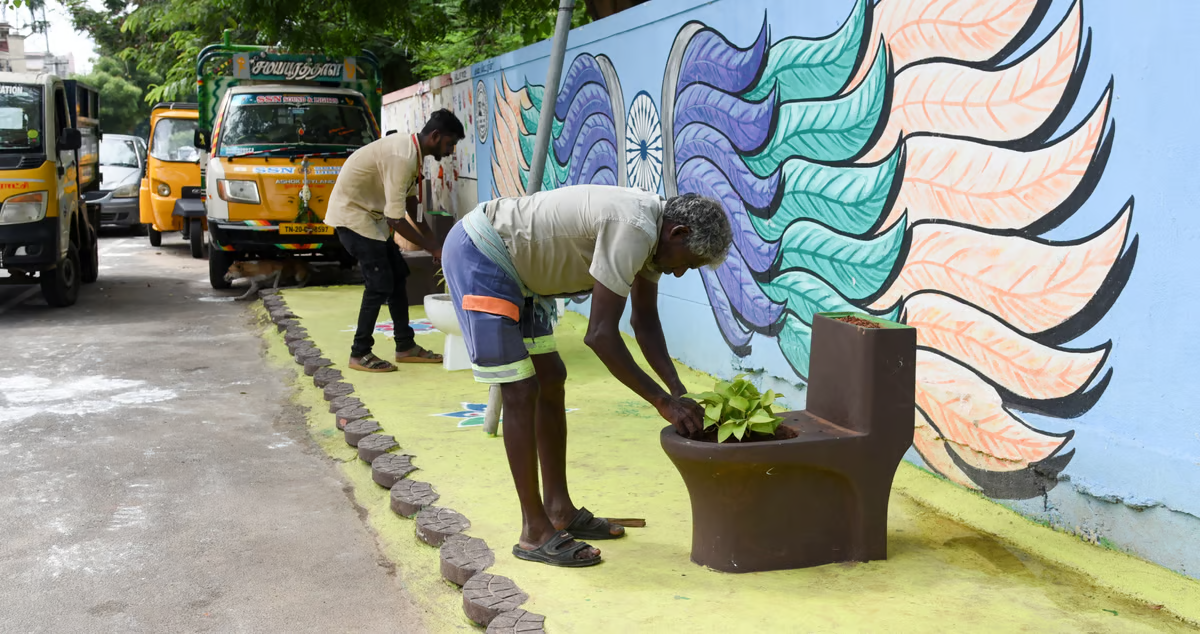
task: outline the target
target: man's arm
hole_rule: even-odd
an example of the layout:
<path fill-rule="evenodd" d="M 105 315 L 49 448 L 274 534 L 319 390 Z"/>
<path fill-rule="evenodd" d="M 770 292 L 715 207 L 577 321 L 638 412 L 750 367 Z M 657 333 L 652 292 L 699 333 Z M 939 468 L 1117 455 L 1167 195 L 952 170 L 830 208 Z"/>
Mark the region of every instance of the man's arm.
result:
<path fill-rule="evenodd" d="M 695 402 L 669 394 L 637 365 L 621 337 L 619 324 L 627 300 L 597 281 L 593 290 L 588 330 L 584 341 L 597 355 L 614 377 L 655 407 L 663 418 L 675 426 L 681 434 L 691 436 L 703 430 L 703 410 Z M 663 356 L 666 356 L 665 343 L 662 343 Z"/>
<path fill-rule="evenodd" d="M 437 245 L 433 232 L 425 222 L 415 220 L 415 213 L 417 202 L 416 197 L 409 197 L 406 201 L 407 212 L 417 226 L 415 227 L 405 218 L 396 219 L 389 216 L 387 220 L 389 226 L 407 240 L 419 246 L 431 254 L 436 259 L 440 259 L 441 255 L 440 245 Z"/>
<path fill-rule="evenodd" d="M 658 284 L 638 275 L 633 284 L 630 297 L 632 305 L 631 324 L 638 344 L 648 362 L 675 397 L 682 397 L 687 391 L 679 378 L 677 371 L 668 352 L 658 310 Z"/>

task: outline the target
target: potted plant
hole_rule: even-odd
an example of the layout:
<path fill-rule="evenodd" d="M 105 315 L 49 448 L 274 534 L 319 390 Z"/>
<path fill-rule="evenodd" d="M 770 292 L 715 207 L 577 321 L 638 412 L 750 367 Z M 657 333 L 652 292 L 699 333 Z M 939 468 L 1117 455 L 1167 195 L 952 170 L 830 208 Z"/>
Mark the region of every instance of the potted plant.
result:
<path fill-rule="evenodd" d="M 741 377 L 732 382 L 718 382 L 713 391 L 695 395 L 705 409 L 706 431 L 696 439 L 681 437 L 671 425 L 663 429 L 659 440 L 688 487 L 693 517 L 692 561 L 724 572 L 747 572 L 808 567 L 842 561 L 863 561 L 886 558 L 887 507 L 893 475 L 912 439 L 916 330 L 908 326 L 858 313 L 825 313 L 814 316 L 806 410 L 774 413 L 775 395 L 769 391 L 761 393 Z"/>

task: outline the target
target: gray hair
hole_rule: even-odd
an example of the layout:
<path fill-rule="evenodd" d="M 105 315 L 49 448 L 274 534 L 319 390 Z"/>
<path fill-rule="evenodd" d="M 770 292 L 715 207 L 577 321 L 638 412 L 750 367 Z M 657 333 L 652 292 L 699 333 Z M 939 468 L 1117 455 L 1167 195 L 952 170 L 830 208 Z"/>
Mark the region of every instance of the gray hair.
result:
<path fill-rule="evenodd" d="M 689 228 L 690 232 L 685 243 L 691 253 L 702 259 L 710 266 L 716 266 L 724 262 L 732 243 L 732 229 L 726 213 L 719 201 L 693 193 L 687 193 L 667 200 L 664 209 L 664 219 Z"/>

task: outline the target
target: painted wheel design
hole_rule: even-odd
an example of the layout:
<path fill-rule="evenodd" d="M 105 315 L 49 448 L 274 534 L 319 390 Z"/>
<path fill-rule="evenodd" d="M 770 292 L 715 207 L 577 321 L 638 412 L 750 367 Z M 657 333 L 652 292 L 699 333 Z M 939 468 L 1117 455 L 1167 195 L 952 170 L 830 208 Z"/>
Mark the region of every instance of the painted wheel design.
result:
<path fill-rule="evenodd" d="M 635 98 L 631 106 L 627 123 L 625 152 L 629 185 L 650 192 L 657 192 L 662 179 L 663 140 L 659 114 L 653 100 L 647 92 L 640 92 Z"/>

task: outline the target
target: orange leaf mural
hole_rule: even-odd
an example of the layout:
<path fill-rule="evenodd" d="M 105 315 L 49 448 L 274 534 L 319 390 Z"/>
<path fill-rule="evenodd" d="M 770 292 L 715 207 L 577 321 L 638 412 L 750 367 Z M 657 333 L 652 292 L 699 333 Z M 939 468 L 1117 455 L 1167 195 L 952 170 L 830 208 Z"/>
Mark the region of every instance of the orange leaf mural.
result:
<path fill-rule="evenodd" d="M 881 37 L 887 44 L 897 70 L 926 59 L 947 58 L 968 61 L 984 61 L 997 55 L 1004 50 L 1038 12 L 1041 2 L 1037 0 L 1014 0 L 981 3 L 977 0 L 933 0 L 925 3 L 911 3 L 892 1 L 879 2 L 874 9 L 870 45 L 865 59 L 874 59 Z M 867 67 L 860 67 L 849 83 L 850 87 L 857 86 L 866 74 Z"/>
<path fill-rule="evenodd" d="M 957 453 L 963 460 L 978 468 L 993 471 L 1017 470 L 1051 456 L 1067 441 L 1067 437 L 1049 435 L 1030 428 L 1006 409 L 998 393 L 969 369 L 948 358 L 920 349 L 917 355 L 917 373 L 916 406 L 922 410 L 947 440 L 974 450 Z"/>
<path fill-rule="evenodd" d="M 1095 159 L 1108 118 L 1111 88 L 1083 124 L 1070 134 L 1051 145 L 1031 152 L 1025 152 L 982 144 L 974 141 L 924 136 L 906 140 L 906 166 L 900 191 L 883 226 L 889 227 L 906 212 L 911 223 L 926 220 L 948 220 L 990 229 L 1020 229 L 1035 223 L 1067 200 L 1080 185 Z"/>
<path fill-rule="evenodd" d="M 918 346 L 932 349 L 974 368 L 1002 387 L 1022 397 L 1040 400 L 1062 398 L 1082 390 L 1098 372 L 1107 355 L 1107 349 L 1079 351 L 1061 350 L 1030 341 L 999 320 L 954 298 L 934 293 L 922 293 L 909 298 L 905 303 L 907 324 L 918 329 Z"/>
<path fill-rule="evenodd" d="M 1132 210 L 1131 201 L 1110 226 L 1076 244 L 1051 242 L 1007 235 L 990 234 L 964 227 L 932 223 L 913 226 L 911 247 L 898 277 L 874 304 L 874 308 L 883 309 L 920 290 L 934 290 L 957 297 L 998 317 L 1021 332 L 1036 333 L 1055 327 L 1078 313 L 1096 294 L 1119 257 L 1126 242 Z"/>
<path fill-rule="evenodd" d="M 954 462 L 947 451 L 953 451 L 948 446 L 948 441 L 929 422 L 923 413 L 919 409 L 914 408 L 915 423 L 914 446 L 925 461 L 928 466 L 952 481 L 965 487 L 978 490 L 979 486 L 972 481 Z"/>
<path fill-rule="evenodd" d="M 936 62 L 908 67 L 896 75 L 891 109 L 886 126 L 878 143 L 861 159 L 865 162 L 876 162 L 889 155 L 900 138 L 916 133 L 932 133 L 975 138 L 990 141 L 1008 141 L 1028 136 L 1040 128 L 1062 99 L 1075 68 L 1082 38 L 1080 5 L 1076 2 L 1066 18 L 1052 35 L 1030 54 L 1013 65 L 997 70 L 982 70 L 954 63 Z"/>

